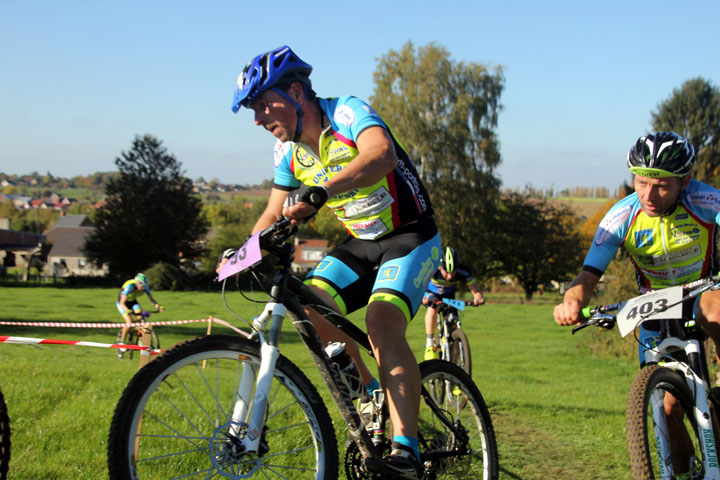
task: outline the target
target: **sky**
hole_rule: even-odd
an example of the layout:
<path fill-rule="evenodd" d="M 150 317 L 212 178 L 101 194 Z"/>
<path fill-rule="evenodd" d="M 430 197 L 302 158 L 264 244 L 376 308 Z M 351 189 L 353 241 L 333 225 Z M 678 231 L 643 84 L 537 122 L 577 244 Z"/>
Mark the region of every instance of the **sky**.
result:
<path fill-rule="evenodd" d="M 233 114 L 230 108 L 237 77 L 247 62 L 258 54 L 286 44 L 314 68 L 311 78 L 317 94 L 327 97 L 351 94 L 366 100 L 374 93 L 373 74 L 381 57 L 411 41 L 417 48 L 433 42 L 445 48 L 456 62 L 473 62 L 503 69 L 505 81 L 497 130 L 503 160 L 496 172 L 505 187 L 563 188 L 601 186 L 613 190 L 629 178 L 625 165 L 626 152 L 638 137 L 650 131 L 651 113 L 688 79 L 700 76 L 717 86 L 720 81 L 719 26 L 720 4 L 717 0 L 657 1 L 453 1 L 291 1 L 277 0 L 272 2 L 155 0 L 90 1 L 0 0 L 0 172 L 22 174 L 36 171 L 64 177 L 116 170 L 114 159 L 130 149 L 135 136 L 150 134 L 162 140 L 190 178 L 217 179 L 224 183 L 255 184 L 273 177 L 273 136 L 255 125 L 249 109 Z"/>

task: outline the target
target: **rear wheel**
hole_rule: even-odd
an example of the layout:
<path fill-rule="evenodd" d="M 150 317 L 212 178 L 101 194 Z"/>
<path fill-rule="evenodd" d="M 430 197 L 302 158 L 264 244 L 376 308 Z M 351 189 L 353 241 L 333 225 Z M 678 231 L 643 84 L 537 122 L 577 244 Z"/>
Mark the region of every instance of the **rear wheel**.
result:
<path fill-rule="evenodd" d="M 111 425 L 108 447 L 108 466 L 111 479 L 190 478 L 273 479 L 290 478 L 304 480 L 336 479 L 338 474 L 338 455 L 334 429 L 325 405 L 315 388 L 303 373 L 285 357 L 280 356 L 277 361 L 269 393 L 264 431 L 247 431 L 248 413 L 233 421 L 233 410 L 252 410 L 255 398 L 254 379 L 260 364 L 259 344 L 239 337 L 213 335 L 187 341 L 168 350 L 138 371 L 127 386 L 117 406 Z M 240 440 L 259 436 L 260 444 L 257 452 L 242 452 Z M 244 377 L 251 386 L 242 398 L 238 397 L 238 389 Z"/>
<path fill-rule="evenodd" d="M 151 341 L 150 345 L 150 349 L 152 350 L 156 350 L 160 349 L 160 344 L 157 336 L 154 329 L 153 328 L 150 332 Z M 142 334 L 138 336 L 136 335 L 138 345 L 142 345 Z"/>
<path fill-rule="evenodd" d="M 694 408 L 693 396 L 685 380 L 675 371 L 656 365 L 651 365 L 640 371 L 633 381 L 628 398 L 626 419 L 628 448 L 633 479 L 676 478 L 672 475 L 691 474 L 688 478 L 704 478 L 703 455 L 700 445 L 700 437 L 693 414 Z M 666 415 L 664 406 L 669 403 L 676 405 L 671 416 Z M 717 457 L 713 454 L 709 458 Z"/>
<path fill-rule="evenodd" d="M 477 387 L 469 376 L 457 366 L 443 361 L 436 360 L 420 363 L 423 390 L 418 425 L 418 436 L 420 445 L 421 459 L 424 465 L 426 479 L 469 479 L 498 480 L 499 472 L 497 447 L 490 414 L 482 396 Z M 436 385 L 446 385 L 441 401 L 437 402 L 430 392 Z"/>

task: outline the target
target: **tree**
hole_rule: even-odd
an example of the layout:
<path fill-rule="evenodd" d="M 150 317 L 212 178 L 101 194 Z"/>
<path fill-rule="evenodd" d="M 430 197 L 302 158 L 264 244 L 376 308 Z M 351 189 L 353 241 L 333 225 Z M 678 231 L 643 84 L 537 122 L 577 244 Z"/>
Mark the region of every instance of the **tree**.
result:
<path fill-rule="evenodd" d="M 215 236 L 209 243 L 202 264 L 202 270 L 209 272 L 214 271 L 221 254 L 226 248 L 236 248 L 242 245 L 250 234 L 254 225 L 266 207 L 268 201 L 251 202 L 245 197 L 238 195 L 234 195 L 230 203 L 216 203 L 206 208 L 207 215 L 217 229 Z"/>
<path fill-rule="evenodd" d="M 500 162 L 499 144 L 496 129 L 504 80 L 501 67 L 491 69 L 485 65 L 453 61 L 445 49 L 433 43 L 416 50 L 410 41 L 398 51 L 390 51 L 380 59 L 374 73 L 375 89 L 370 100 L 373 106 L 388 124 L 415 162 L 419 164 L 419 173 L 430 194 L 436 213 L 436 218 L 444 243 L 459 248 L 465 262 L 470 264 L 478 277 L 482 277 L 491 263 L 486 246 L 493 232 L 487 228 L 486 219 L 492 216 L 493 204 L 498 195 L 499 181 L 492 172 Z"/>
<path fill-rule="evenodd" d="M 695 169 L 695 178 L 716 186 L 720 180 L 720 89 L 703 78 L 698 77 L 687 81 L 678 89 L 674 89 L 672 95 L 658 106 L 656 112 L 651 112 L 652 126 L 655 131 L 673 131 L 688 138 L 695 148 L 697 157 Z"/>
<path fill-rule="evenodd" d="M 167 150 L 157 138 L 147 134 L 142 137 L 137 136 L 128 152 L 124 152 L 115 161 L 120 174 L 110 177 L 105 187 L 106 205 L 98 210 L 95 220 L 96 227 L 85 243 L 84 252 L 88 259 L 98 265 L 107 264 L 112 276 L 129 276 L 143 270 L 160 261 L 177 266 L 180 252 L 186 258 L 195 258 L 203 252 L 199 240 L 207 231 L 207 222 L 201 214 L 202 203 L 199 197 L 193 194 L 191 181 L 182 175 L 181 165 Z"/>
<path fill-rule="evenodd" d="M 540 199 L 531 199 L 515 193 L 503 197 L 500 208 L 494 218 L 493 233 L 498 240 L 492 244 L 492 254 L 498 264 L 499 271 L 512 276 L 518 280 L 525 293 L 526 300 L 530 300 L 540 285 L 553 281 L 567 281 L 581 268 L 582 256 L 587 247 L 583 245 L 577 230 L 578 218 L 570 207 L 562 204 Z"/>

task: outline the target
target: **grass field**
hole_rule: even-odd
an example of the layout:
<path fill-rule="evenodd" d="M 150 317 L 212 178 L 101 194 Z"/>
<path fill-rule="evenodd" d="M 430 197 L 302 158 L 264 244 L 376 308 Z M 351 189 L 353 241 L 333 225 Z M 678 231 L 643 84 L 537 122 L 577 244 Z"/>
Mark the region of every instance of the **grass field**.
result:
<path fill-rule="evenodd" d="M 466 311 L 463 324 L 472 345 L 474 378 L 489 405 L 497 435 L 502 479 L 629 479 L 624 431 L 625 396 L 637 367 L 633 362 L 608 356 L 592 357 L 587 344 L 593 333 L 570 336 L 570 331 L 554 325 L 549 297 L 541 304 L 497 304 L 489 294 L 489 305 Z M 118 360 L 110 349 L 72 346 L 0 344 L 0 383 L 7 402 L 13 431 L 11 479 L 95 479 L 107 477 L 106 457 L 107 435 L 114 407 L 126 383 L 137 370 L 137 360 Z M 37 287 L 0 287 L 0 321 L 34 321 L 117 322 L 120 318 L 114 307 L 116 289 L 81 289 Z M 167 311 L 151 320 L 198 319 L 213 315 L 240 326 L 225 310 L 218 292 L 157 292 L 156 296 Z M 43 328 L 0 326 L 0 335 L 113 342 L 116 330 Z M 297 363 L 313 380 L 318 377 L 295 333 L 287 325 L 280 351 Z M 204 323 L 157 328 L 163 347 L 206 332 Z M 410 326 L 408 337 L 418 357 L 425 341 L 420 315 Z M 230 305 L 248 318 L 254 310 L 237 294 L 229 298 Z M 335 414 L 337 436 L 344 441 L 344 426 Z M 215 327 L 214 333 L 230 333 L 226 328 Z"/>

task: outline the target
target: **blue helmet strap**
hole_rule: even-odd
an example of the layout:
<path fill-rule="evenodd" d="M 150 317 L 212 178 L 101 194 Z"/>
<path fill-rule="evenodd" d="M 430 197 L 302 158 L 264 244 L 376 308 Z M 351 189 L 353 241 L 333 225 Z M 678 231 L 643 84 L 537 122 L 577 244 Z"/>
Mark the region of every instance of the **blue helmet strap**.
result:
<path fill-rule="evenodd" d="M 270 89 L 284 98 L 291 103 L 296 110 L 297 118 L 297 125 L 295 135 L 292 142 L 299 142 L 302 132 L 302 123 L 304 112 L 299 104 L 289 95 L 284 91 L 277 87 L 273 87 Z M 307 90 L 304 84 L 301 84 L 305 95 L 307 94 Z"/>

